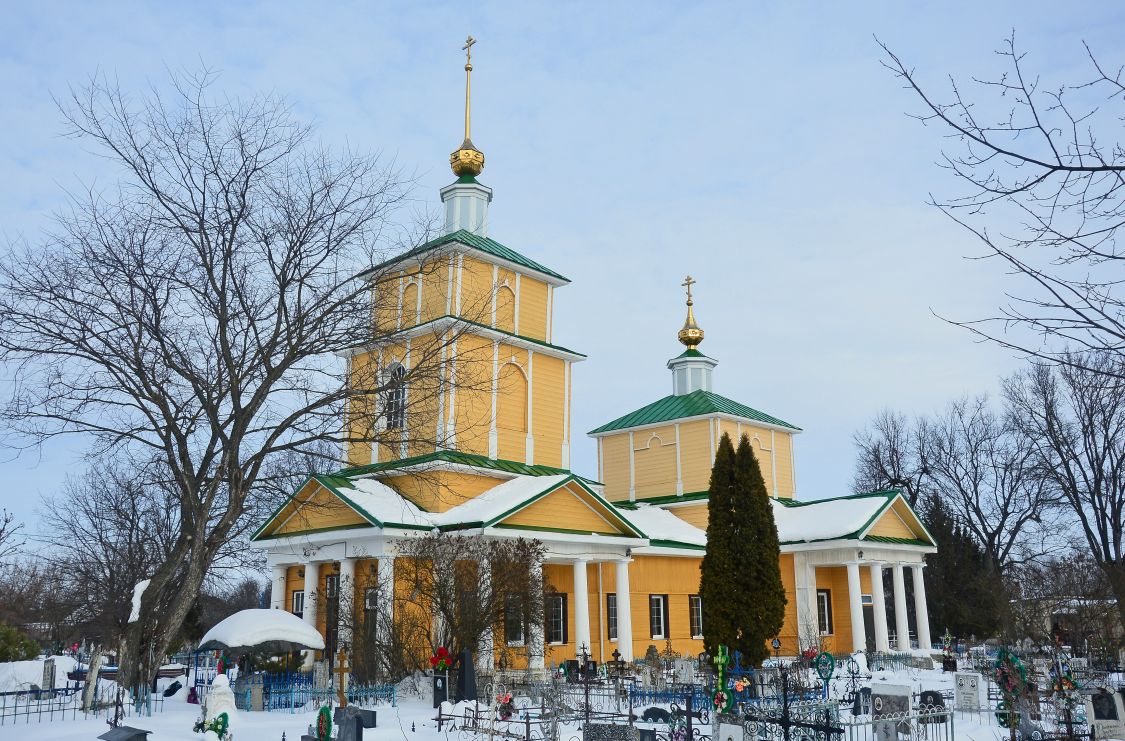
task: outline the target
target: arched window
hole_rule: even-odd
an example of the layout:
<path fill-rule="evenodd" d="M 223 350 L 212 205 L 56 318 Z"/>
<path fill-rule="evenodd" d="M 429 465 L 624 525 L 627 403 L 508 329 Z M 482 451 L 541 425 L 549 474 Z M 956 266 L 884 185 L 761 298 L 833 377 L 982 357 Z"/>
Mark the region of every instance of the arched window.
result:
<path fill-rule="evenodd" d="M 401 429 L 405 426 L 406 406 L 406 385 L 405 381 L 406 371 L 402 365 L 397 364 L 391 369 L 389 386 L 387 393 L 385 412 L 387 421 L 387 429 Z"/>
<path fill-rule="evenodd" d="M 523 371 L 519 366 L 513 363 L 506 363 L 500 370 L 497 387 L 497 428 L 527 433 L 528 383 Z"/>

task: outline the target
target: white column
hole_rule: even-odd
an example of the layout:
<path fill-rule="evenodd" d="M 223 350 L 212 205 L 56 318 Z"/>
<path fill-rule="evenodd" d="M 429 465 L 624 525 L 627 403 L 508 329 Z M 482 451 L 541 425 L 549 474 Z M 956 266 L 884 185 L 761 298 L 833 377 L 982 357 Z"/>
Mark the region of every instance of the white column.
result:
<path fill-rule="evenodd" d="M 616 562 L 616 570 L 615 581 L 617 609 L 617 649 L 621 656 L 621 660 L 630 662 L 634 659 L 633 650 L 633 641 L 631 617 L 631 609 L 629 567 L 631 560 L 624 559 Z"/>
<path fill-rule="evenodd" d="M 910 650 L 909 625 L 907 611 L 907 604 L 905 592 L 903 567 L 902 563 L 894 563 L 892 567 L 894 601 L 896 617 L 896 629 L 897 637 L 896 648 L 900 650 Z"/>
<path fill-rule="evenodd" d="M 353 639 L 353 629 L 355 618 L 354 600 L 355 588 L 355 571 L 356 559 L 343 558 L 340 562 L 340 571 L 338 589 L 339 598 L 338 617 L 338 647 L 346 647 L 350 655 Z"/>
<path fill-rule="evenodd" d="M 315 629 L 317 623 L 316 596 L 319 580 L 319 563 L 311 562 L 304 565 L 304 597 L 303 620 Z M 315 652 L 307 649 L 304 653 L 304 663 L 306 667 L 310 667 L 315 659 Z"/>
<path fill-rule="evenodd" d="M 917 625 L 916 631 L 920 648 L 927 650 L 932 648 L 923 571 L 925 564 L 913 564 L 911 567 L 913 571 L 913 583 L 915 603 L 916 621 Z"/>
<path fill-rule="evenodd" d="M 271 588 L 271 609 L 285 610 L 286 606 L 287 565 L 275 565 L 272 567 Z"/>
<path fill-rule="evenodd" d="M 848 586 L 848 593 L 851 623 L 852 653 L 866 649 L 866 636 L 864 628 L 859 563 L 855 561 L 846 562 Z"/>
<path fill-rule="evenodd" d="M 539 615 L 532 615 L 528 648 L 528 662 L 530 670 L 541 670 L 545 668 L 545 659 L 546 647 L 544 643 L 544 629 L 545 609 L 538 611 Z M 543 566 L 541 561 L 538 567 L 542 572 Z"/>
<path fill-rule="evenodd" d="M 389 630 L 393 623 L 394 601 L 394 557 L 389 555 L 378 558 L 377 573 L 378 589 L 377 606 L 381 614 L 379 630 Z M 382 635 L 378 639 L 383 640 Z"/>
<path fill-rule="evenodd" d="M 795 586 L 797 604 L 796 606 L 799 650 L 803 650 L 813 645 L 819 648 L 819 627 L 816 588 L 816 570 L 814 565 L 808 563 L 807 556 L 799 552 L 794 554 Z M 815 640 L 815 644 L 809 643 Z"/>
<path fill-rule="evenodd" d="M 876 651 L 885 652 L 890 650 L 888 636 L 888 626 L 883 583 L 883 564 L 879 562 L 873 562 L 869 564 L 872 587 L 873 614 Z"/>
<path fill-rule="evenodd" d="M 475 657 L 475 663 L 478 672 L 491 674 L 494 666 L 494 626 L 487 626 L 484 631 L 478 653 Z M 483 592 L 490 593 L 492 588 L 491 583 L 491 572 L 489 563 L 485 560 L 477 565 L 480 570 L 479 579 L 480 586 Z M 502 606 L 500 610 L 505 611 L 506 606 Z"/>
<path fill-rule="evenodd" d="M 588 596 L 587 561 L 579 558 L 573 565 L 575 633 L 575 647 L 578 652 L 583 645 L 593 656 L 590 636 L 590 628 Z"/>

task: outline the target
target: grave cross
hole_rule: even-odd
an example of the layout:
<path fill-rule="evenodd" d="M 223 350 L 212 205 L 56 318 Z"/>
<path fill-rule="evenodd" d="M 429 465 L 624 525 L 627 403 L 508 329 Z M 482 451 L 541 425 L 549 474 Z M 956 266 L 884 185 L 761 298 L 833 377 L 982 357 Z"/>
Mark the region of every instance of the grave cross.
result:
<path fill-rule="evenodd" d="M 350 668 L 347 664 L 347 655 L 342 647 L 337 653 L 336 666 L 333 671 L 338 677 L 337 698 L 339 707 L 343 708 L 347 706 L 347 677 L 350 672 Z"/>

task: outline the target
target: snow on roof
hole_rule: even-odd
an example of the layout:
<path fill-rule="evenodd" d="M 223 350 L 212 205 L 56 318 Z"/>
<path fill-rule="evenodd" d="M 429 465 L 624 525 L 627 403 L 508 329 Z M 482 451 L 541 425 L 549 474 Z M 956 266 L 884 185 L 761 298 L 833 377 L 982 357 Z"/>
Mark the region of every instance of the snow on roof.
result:
<path fill-rule="evenodd" d="M 706 535 L 704 531 L 694 526 L 667 510 L 658 507 L 641 504 L 634 511 L 628 511 L 627 518 L 651 540 L 666 540 L 702 546 L 706 546 Z"/>
<path fill-rule="evenodd" d="M 247 609 L 236 613 L 218 623 L 206 633 L 200 643 L 201 647 L 212 641 L 227 647 L 253 646 L 275 641 L 283 641 L 314 649 L 323 650 L 325 646 L 323 638 L 316 629 L 301 618 L 284 610 L 270 609 Z"/>
<path fill-rule="evenodd" d="M 797 506 L 787 505 L 775 500 L 771 500 L 780 542 L 808 542 L 855 536 L 887 502 L 889 495 L 876 495 L 865 497 L 852 497 L 804 502 Z"/>
<path fill-rule="evenodd" d="M 479 495 L 442 513 L 437 513 L 430 515 L 435 525 L 448 525 L 464 523 L 488 522 L 503 514 L 514 507 L 543 492 L 555 488 L 570 477 L 566 474 L 547 476 L 518 476 L 494 487 Z"/>
<path fill-rule="evenodd" d="M 431 516 L 423 512 L 409 500 L 385 484 L 375 479 L 367 479 L 352 480 L 353 489 L 343 489 L 341 493 L 373 517 L 384 523 L 397 523 L 415 525 L 434 526 Z"/>

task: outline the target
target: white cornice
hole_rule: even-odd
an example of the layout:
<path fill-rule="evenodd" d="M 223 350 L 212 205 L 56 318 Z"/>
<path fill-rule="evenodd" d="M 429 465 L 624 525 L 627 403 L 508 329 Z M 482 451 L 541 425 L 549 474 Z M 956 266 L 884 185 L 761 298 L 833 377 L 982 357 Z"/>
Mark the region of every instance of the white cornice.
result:
<path fill-rule="evenodd" d="M 572 362 L 580 362 L 586 359 L 584 355 L 558 347 L 502 332 L 489 327 L 450 316 L 443 316 L 394 334 L 393 341 L 410 339 L 436 331 L 443 331 L 459 324 L 464 325 L 467 332 L 512 346 Z M 379 347 L 378 345 L 364 345 L 336 352 L 337 357 L 350 358 L 373 351 Z"/>

